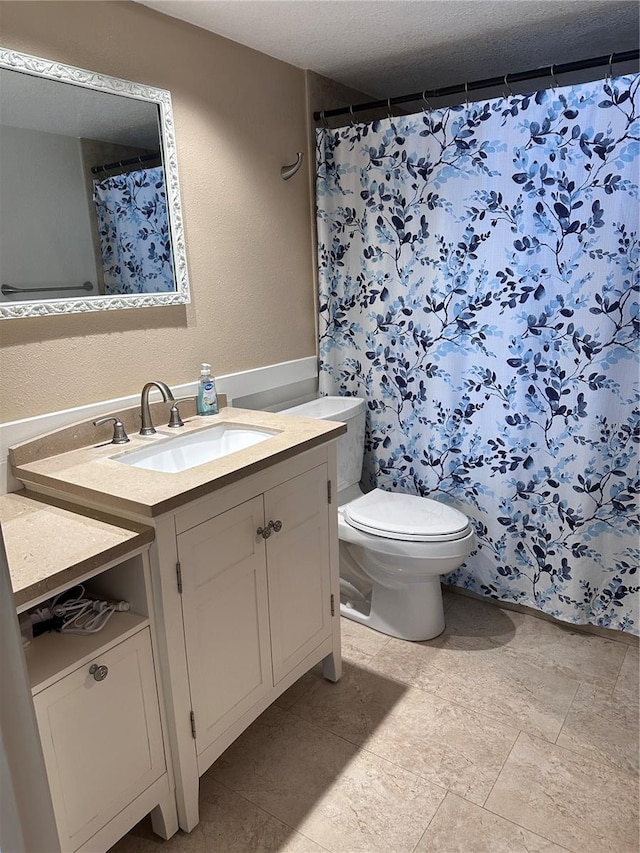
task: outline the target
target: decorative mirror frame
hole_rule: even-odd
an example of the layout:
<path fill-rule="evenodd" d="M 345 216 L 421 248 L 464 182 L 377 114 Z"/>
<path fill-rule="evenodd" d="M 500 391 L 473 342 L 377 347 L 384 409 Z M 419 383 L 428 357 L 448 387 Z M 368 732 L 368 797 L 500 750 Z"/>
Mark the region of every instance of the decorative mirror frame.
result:
<path fill-rule="evenodd" d="M 0 303 L 0 319 L 6 319 L 98 311 L 186 304 L 190 302 L 190 293 L 178 176 L 176 147 L 170 91 L 90 71 L 0 47 L 0 68 L 26 73 L 36 76 L 154 103 L 159 106 L 162 161 L 164 169 L 174 277 L 176 288 L 172 293 L 107 295 L 72 298 L 4 302 Z"/>

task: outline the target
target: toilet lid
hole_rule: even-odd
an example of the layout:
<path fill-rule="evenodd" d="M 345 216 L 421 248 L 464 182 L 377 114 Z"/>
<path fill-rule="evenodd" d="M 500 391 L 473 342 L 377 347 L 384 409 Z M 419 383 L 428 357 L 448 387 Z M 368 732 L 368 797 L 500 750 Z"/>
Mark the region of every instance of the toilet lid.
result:
<path fill-rule="evenodd" d="M 344 507 L 344 518 L 355 528 L 367 533 L 392 539 L 423 542 L 432 541 L 448 541 L 461 538 L 470 532 L 469 520 L 465 515 L 454 508 L 437 501 L 419 496 L 388 492 L 381 489 L 374 490 L 351 502 Z"/>

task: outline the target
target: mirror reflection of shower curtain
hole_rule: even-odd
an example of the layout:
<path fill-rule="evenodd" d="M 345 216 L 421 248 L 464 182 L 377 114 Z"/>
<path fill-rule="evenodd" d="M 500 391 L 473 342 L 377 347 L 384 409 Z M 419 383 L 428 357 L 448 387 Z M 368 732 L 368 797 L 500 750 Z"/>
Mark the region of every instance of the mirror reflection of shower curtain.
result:
<path fill-rule="evenodd" d="M 104 273 L 105 294 L 165 293 L 175 290 L 171 256 L 170 238 L 163 167 L 159 166 L 118 175 L 95 181 L 93 193 L 98 223 L 101 256 Z"/>

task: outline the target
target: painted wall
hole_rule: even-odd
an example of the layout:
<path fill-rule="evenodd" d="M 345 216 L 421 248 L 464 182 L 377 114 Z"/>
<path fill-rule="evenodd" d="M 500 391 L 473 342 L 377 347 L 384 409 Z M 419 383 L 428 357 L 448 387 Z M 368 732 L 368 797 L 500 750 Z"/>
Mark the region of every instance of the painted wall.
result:
<path fill-rule="evenodd" d="M 137 392 L 148 379 L 159 378 L 173 385 L 196 379 L 200 361 L 211 361 L 219 375 L 315 355 L 314 290 L 310 178 L 302 171 L 287 183 L 280 179 L 280 167 L 295 160 L 295 151 L 306 151 L 307 170 L 314 159 L 308 150 L 304 71 L 134 3 L 126 2 L 1 2 L 0 29 L 3 46 L 170 90 L 172 95 L 188 259 L 193 301 L 187 306 L 1 321 L 0 421 L 8 421 Z"/>

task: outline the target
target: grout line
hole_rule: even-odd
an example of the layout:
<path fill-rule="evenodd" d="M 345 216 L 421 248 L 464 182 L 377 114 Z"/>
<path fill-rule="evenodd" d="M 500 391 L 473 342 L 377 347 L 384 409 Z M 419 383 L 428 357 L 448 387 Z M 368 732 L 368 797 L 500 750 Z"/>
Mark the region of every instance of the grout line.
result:
<path fill-rule="evenodd" d="M 618 685 L 623 668 L 628 656 L 634 654 L 631 650 L 632 646 L 628 645 L 625 654 L 622 658 L 618 672 L 610 695 L 613 696 Z"/>
<path fill-rule="evenodd" d="M 430 826 L 443 805 L 450 791 L 446 790 L 445 795 L 438 806 L 432 817 L 429 821 L 423 832 L 410 853 L 414 853 L 420 845 L 426 834 Z"/>
<path fill-rule="evenodd" d="M 496 720 L 495 716 L 491 716 L 495 709 L 484 711 L 473 707 L 455 699 L 442 695 L 435 691 L 408 681 L 401 680 L 399 677 L 389 676 L 388 674 L 370 670 L 372 674 L 390 680 L 417 691 L 458 708 L 483 720 L 487 720 L 503 729 L 506 727 L 514 729 L 517 733 L 525 731 L 519 728 L 517 721 Z M 546 738 L 539 735 L 534 735 L 546 740 Z"/>
<path fill-rule="evenodd" d="M 540 832 L 532 830 L 516 821 L 490 809 L 485 806 L 480 807 L 489 814 L 499 818 L 516 827 L 552 844 L 560 850 L 565 851 L 568 853 L 574 853 L 576 852 L 560 844 L 547 836 L 542 835 Z"/>
<path fill-rule="evenodd" d="M 580 689 L 584 682 L 578 681 L 577 685 L 572 698 L 568 706 L 557 734 L 555 740 L 551 741 L 550 742 L 556 745 L 564 727 L 566 723 L 568 717 L 574 705 L 577 696 Z"/>
<path fill-rule="evenodd" d="M 486 804 L 492 793 L 513 751 L 513 750 L 523 734 L 527 734 L 520 729 L 509 751 L 498 772 L 489 792 L 480 808 L 485 808 Z"/>
<path fill-rule="evenodd" d="M 572 747 L 551 743 L 540 737 L 523 733 L 532 739 L 547 747 L 551 747 L 561 752 L 567 753 L 569 758 L 576 759 L 598 767 L 598 768 L 630 778 L 637 787 L 638 777 L 636 772 L 631 769 L 624 769 L 617 765 L 613 765 L 606 760 L 594 755 L 576 751 Z"/>
<path fill-rule="evenodd" d="M 604 756 L 600 754 L 583 750 L 576 746 L 564 744 L 559 744 L 557 741 L 562 732 L 562 728 L 556 740 L 552 745 L 561 750 L 564 750 L 579 758 L 599 764 L 610 770 L 617 772 L 625 776 L 630 776 L 634 783 L 637 784 L 638 778 L 637 773 L 634 768 L 616 763 L 611 760 L 609 750 Z"/>

